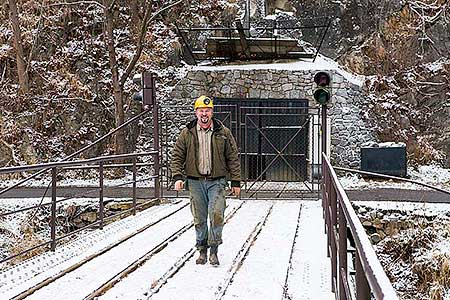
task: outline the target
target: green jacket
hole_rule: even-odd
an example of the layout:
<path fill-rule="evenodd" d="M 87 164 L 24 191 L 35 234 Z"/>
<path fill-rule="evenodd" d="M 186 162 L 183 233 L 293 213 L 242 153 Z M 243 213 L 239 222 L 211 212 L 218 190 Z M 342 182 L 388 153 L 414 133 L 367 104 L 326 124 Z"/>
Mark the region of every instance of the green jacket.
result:
<path fill-rule="evenodd" d="M 231 186 L 236 187 L 240 186 L 240 163 L 237 146 L 234 138 L 230 130 L 223 125 L 220 121 L 213 118 L 213 132 L 211 140 L 212 158 L 212 168 L 211 177 L 220 177 L 227 176 L 231 181 Z M 171 169 L 172 175 L 174 181 L 181 180 L 186 176 L 197 177 L 201 177 L 198 167 L 198 152 L 199 145 L 196 128 L 197 120 L 195 119 L 187 124 L 182 130 L 177 140 L 172 153 Z"/>

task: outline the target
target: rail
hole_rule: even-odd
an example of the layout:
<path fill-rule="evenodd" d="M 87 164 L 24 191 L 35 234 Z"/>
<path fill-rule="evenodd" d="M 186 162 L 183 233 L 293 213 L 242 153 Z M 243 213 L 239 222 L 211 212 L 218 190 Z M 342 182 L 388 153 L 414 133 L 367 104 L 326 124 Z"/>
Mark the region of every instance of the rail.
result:
<path fill-rule="evenodd" d="M 49 244 L 51 251 L 55 250 L 56 242 L 87 228 L 97 226 L 101 229 L 106 221 L 124 214 L 135 214 L 137 209 L 155 200 L 146 201 L 137 205 L 136 184 L 143 181 L 154 180 L 154 198 L 158 199 L 162 196 L 160 186 L 160 164 L 161 150 L 159 146 L 159 122 L 158 117 L 159 105 L 156 99 L 156 86 L 155 75 L 145 71 L 141 77 L 143 110 L 119 126 L 112 129 L 106 134 L 59 161 L 34 165 L 0 168 L 0 174 L 16 173 L 23 176 L 22 172 L 37 171 L 32 174 L 7 187 L 0 190 L 0 196 L 10 192 L 30 180 L 51 171 L 51 180 L 42 196 L 40 204 L 11 211 L 0 211 L 0 218 L 32 210 L 35 210 L 30 219 L 34 218 L 38 210 L 43 207 L 51 206 L 50 227 L 51 240 L 47 241 L 18 253 L 0 260 L 0 264 Z M 93 192 L 97 192 L 99 198 L 98 221 L 70 232 L 60 237 L 56 237 L 56 204 L 75 198 L 75 196 L 56 200 L 58 170 L 74 170 L 98 169 L 99 187 L 88 190 L 77 197 L 85 197 Z M 142 125 L 149 114 L 151 115 L 153 136 L 148 140 L 153 140 L 153 151 L 140 153 L 133 153 L 89 158 L 84 160 L 70 161 L 77 156 L 95 147 L 119 131 L 124 130 L 139 120 Z M 103 200 L 104 190 L 103 180 L 105 168 L 125 168 L 131 168 L 133 180 L 109 187 L 118 187 L 132 184 L 132 196 L 133 204 L 131 208 L 111 216 L 105 217 Z M 137 180 L 137 167 L 153 166 L 153 175 Z M 50 203 L 43 203 L 51 185 L 52 199 Z M 152 156 L 152 161 L 137 162 L 138 157 Z M 114 164 L 105 164 L 106 161 L 121 161 Z M 123 163 L 127 158 L 129 163 Z"/>
<path fill-rule="evenodd" d="M 137 120 L 139 120 L 151 111 L 151 109 L 146 109 L 139 114 L 135 116 L 121 125 L 115 128 L 108 133 L 99 138 L 88 145 L 80 149 L 68 156 L 62 159 L 61 161 L 67 161 L 86 151 L 87 150 L 91 149 L 107 138 L 111 136 L 115 133 L 125 128 Z M 40 175 L 49 170 L 47 169 L 43 169 L 35 173 L 7 188 L 0 190 L 0 195 L 1 195 Z"/>
<path fill-rule="evenodd" d="M 125 214 L 136 214 L 137 209 L 155 200 L 153 199 L 137 204 L 137 182 L 150 179 L 154 179 L 156 187 L 159 179 L 157 172 L 141 180 L 137 180 L 137 157 L 153 156 L 153 161 L 158 160 L 158 151 L 149 151 L 149 152 L 115 155 L 97 157 L 89 159 L 72 161 L 65 161 L 22 166 L 10 167 L 0 169 L 0 174 L 4 174 L 17 173 L 29 171 L 38 171 L 51 169 L 51 202 L 41 204 L 4 212 L 0 214 L 0 218 L 17 214 L 27 211 L 44 207 L 50 206 L 50 240 L 46 241 L 0 260 L 0 264 L 6 262 L 42 247 L 50 245 L 50 250 L 55 251 L 57 242 L 75 234 L 83 230 L 97 226 L 102 229 L 106 222 Z M 58 171 L 67 168 L 73 169 L 74 167 L 86 168 L 86 166 L 95 163 L 99 163 L 94 167 L 98 168 L 99 187 L 88 192 L 98 191 L 98 203 L 97 220 L 85 226 L 69 232 L 60 236 L 56 236 L 57 230 L 57 204 L 75 198 L 70 197 L 57 200 L 57 179 Z M 115 186 L 120 186 L 132 184 L 132 206 L 128 209 L 105 217 L 104 194 L 104 168 L 111 166 L 127 166 L 131 165 L 132 175 L 132 180 L 127 182 L 122 183 Z M 123 160 L 125 159 L 131 160 L 131 164 L 116 164 L 118 165 L 104 164 L 109 161 Z M 159 196 L 155 194 L 155 199 Z"/>
<path fill-rule="evenodd" d="M 450 195 L 450 191 L 441 188 L 428 184 L 418 181 L 405 178 L 377 173 L 364 171 L 356 170 L 347 168 L 339 167 L 334 167 L 335 170 L 366 175 L 374 177 L 378 177 L 386 179 L 390 179 L 405 182 L 412 183 L 414 184 L 423 186 L 436 191 L 441 192 L 445 194 Z"/>
<path fill-rule="evenodd" d="M 367 300 L 372 299 L 371 293 L 376 300 L 380 300 L 384 299 L 395 300 L 399 299 L 392 285 L 383 269 L 369 240 L 366 233 L 343 188 L 338 180 L 334 169 L 331 165 L 326 155 L 322 153 L 322 172 L 323 176 L 322 185 L 322 203 L 324 211 L 325 223 L 325 227 L 327 235 L 327 254 L 331 256 L 332 278 L 332 291 L 336 294 L 336 299 L 343 300 L 352 300 L 350 293 L 351 289 L 348 273 L 347 256 L 347 227 L 349 227 L 356 246 L 356 270 L 355 279 L 357 300 Z"/>

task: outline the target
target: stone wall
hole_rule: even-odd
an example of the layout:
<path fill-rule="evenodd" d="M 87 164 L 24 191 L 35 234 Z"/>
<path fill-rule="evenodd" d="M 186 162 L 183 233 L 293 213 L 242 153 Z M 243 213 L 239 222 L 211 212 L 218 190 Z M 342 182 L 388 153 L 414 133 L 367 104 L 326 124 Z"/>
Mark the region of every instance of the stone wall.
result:
<path fill-rule="evenodd" d="M 315 86 L 313 79 L 315 73 L 322 70 L 312 70 L 272 69 L 263 68 L 257 69 L 247 69 L 243 66 L 229 66 L 228 68 L 200 67 L 191 70 L 184 79 L 179 82 L 172 92 L 171 96 L 176 105 L 186 106 L 188 110 L 192 110 L 193 101 L 200 95 L 204 94 L 214 97 L 223 98 L 306 99 L 310 100 L 310 107 L 318 107 L 312 97 Z M 333 163 L 339 166 L 352 167 L 359 167 L 359 148 L 361 144 L 373 139 L 373 133 L 361 118 L 364 107 L 364 96 L 360 87 L 348 81 L 336 70 L 327 70 L 332 77 L 332 101 L 329 111 L 329 117 L 331 124 L 331 150 Z M 175 114 L 174 118 L 180 118 L 181 114 Z"/>

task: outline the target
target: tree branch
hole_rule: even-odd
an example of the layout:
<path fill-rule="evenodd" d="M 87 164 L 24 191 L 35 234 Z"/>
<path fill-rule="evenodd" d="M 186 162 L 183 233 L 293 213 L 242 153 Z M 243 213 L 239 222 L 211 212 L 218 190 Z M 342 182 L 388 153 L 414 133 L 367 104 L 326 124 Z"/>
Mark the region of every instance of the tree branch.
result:
<path fill-rule="evenodd" d="M 84 1 L 66 2 L 60 2 L 47 5 L 47 7 L 57 6 L 70 5 L 87 4 L 93 4 L 98 6 L 103 9 L 105 9 L 105 8 L 101 3 L 91 0 L 93 1 Z"/>
<path fill-rule="evenodd" d="M 109 11 L 111 11 L 116 3 L 116 0 L 113 0 L 108 8 Z"/>
<path fill-rule="evenodd" d="M 37 31 L 31 48 L 29 53 L 26 67 L 26 71 L 28 74 L 31 65 L 31 61 L 33 57 L 34 52 L 37 47 L 38 41 L 42 27 L 42 21 L 44 18 L 43 6 L 41 6 L 40 11 L 40 18 L 38 22 Z"/>
<path fill-rule="evenodd" d="M 143 49 L 144 43 L 144 39 L 149 23 L 152 21 L 163 12 L 183 2 L 183 0 L 179 0 L 159 10 L 154 14 L 150 17 L 151 6 L 148 8 L 145 13 L 144 19 L 142 23 L 139 39 L 138 40 L 136 52 L 132 59 L 129 63 L 125 70 L 125 71 L 121 77 L 120 84 L 122 87 L 130 75 L 141 55 Z"/>

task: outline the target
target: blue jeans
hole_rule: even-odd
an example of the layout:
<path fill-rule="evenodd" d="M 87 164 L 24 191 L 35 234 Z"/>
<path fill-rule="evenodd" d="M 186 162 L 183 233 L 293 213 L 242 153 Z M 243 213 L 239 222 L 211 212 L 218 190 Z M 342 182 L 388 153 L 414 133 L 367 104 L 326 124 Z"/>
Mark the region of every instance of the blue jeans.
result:
<path fill-rule="evenodd" d="M 225 189 L 227 185 L 227 180 L 224 178 L 214 180 L 202 180 L 188 179 L 188 187 L 190 194 L 190 205 L 192 214 L 194 219 L 194 223 L 196 234 L 196 246 L 198 250 L 202 250 L 212 246 L 216 246 L 222 243 L 222 232 L 224 224 L 225 200 Z M 209 230 L 208 227 L 208 215 L 209 217 Z"/>

